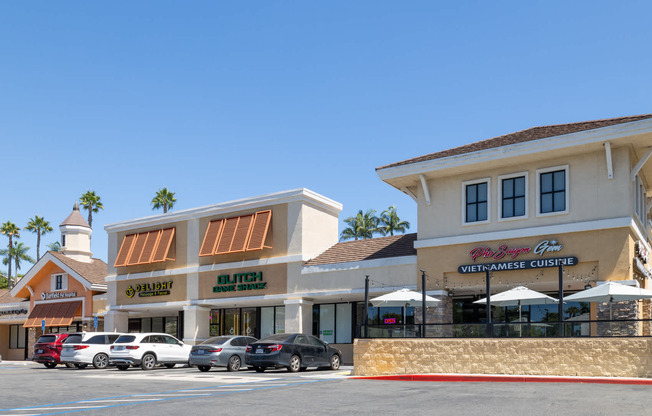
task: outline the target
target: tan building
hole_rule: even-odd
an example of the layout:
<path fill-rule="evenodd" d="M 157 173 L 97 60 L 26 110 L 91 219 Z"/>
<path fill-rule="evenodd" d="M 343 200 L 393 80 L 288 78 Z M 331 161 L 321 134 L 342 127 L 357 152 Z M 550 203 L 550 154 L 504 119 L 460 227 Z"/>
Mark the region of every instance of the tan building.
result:
<path fill-rule="evenodd" d="M 304 188 L 272 194 L 111 224 L 105 227 L 109 237 L 108 300 L 104 329 L 120 331 L 164 331 L 180 337 L 186 342 L 196 344 L 214 335 L 243 334 L 259 337 L 281 332 L 313 333 L 343 349 L 345 362 L 351 360 L 351 345 L 356 327 L 357 305 L 364 300 L 364 275 L 372 274 L 376 281 L 399 286 L 414 285 L 416 259 L 412 244 L 399 244 L 396 238 L 368 244 L 338 243 L 338 215 L 342 208 L 339 203 Z M 387 270 L 393 270 L 400 278 L 390 278 Z M 398 253 L 407 259 L 388 259 Z M 392 249 L 397 243 L 402 249 Z M 373 289 L 381 290 L 380 283 Z"/>
<path fill-rule="evenodd" d="M 103 310 L 106 303 L 106 285 L 104 281 L 107 265 L 101 260 L 93 258 L 90 250 L 92 230 L 80 213 L 76 203 L 72 212 L 60 225 L 61 239 L 61 252 L 47 251 L 4 298 L 5 304 L 0 301 L 0 332 L 0 339 L 10 339 L 7 350 L 5 345 L 0 346 L 0 354 L 7 359 L 22 359 L 31 357 L 33 344 L 42 333 L 51 333 L 102 330 L 103 324 L 99 312 Z"/>
<path fill-rule="evenodd" d="M 472 302 L 486 295 L 487 277 L 493 294 L 520 285 L 558 297 L 607 281 L 619 281 L 647 288 L 652 287 L 651 275 L 647 257 L 650 250 L 651 230 L 649 197 L 652 193 L 652 115 L 636 116 L 534 128 L 380 167 L 376 171 L 382 180 L 412 197 L 418 205 L 418 238 L 416 242 L 418 268 L 427 271 L 427 290 L 447 291 L 450 296 L 444 297 L 434 322 L 455 323 L 481 322 L 486 318 L 486 308 Z M 605 317 L 605 305 L 567 303 L 564 307 L 564 319 Z M 559 312 L 556 305 L 542 305 L 523 308 L 526 322 L 556 320 Z M 615 317 L 649 317 L 647 302 L 632 302 L 615 309 Z M 494 311 L 493 322 L 510 322 L 518 318 L 515 307 Z"/>

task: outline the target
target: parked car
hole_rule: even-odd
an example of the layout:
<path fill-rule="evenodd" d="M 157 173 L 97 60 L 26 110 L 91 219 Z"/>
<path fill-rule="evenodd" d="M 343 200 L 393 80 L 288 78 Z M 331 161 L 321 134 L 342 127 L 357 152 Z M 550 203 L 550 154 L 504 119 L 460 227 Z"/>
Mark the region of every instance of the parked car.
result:
<path fill-rule="evenodd" d="M 341 351 L 332 347 L 325 342 L 311 335 L 303 334 L 274 334 L 247 346 L 245 356 L 245 363 L 253 367 L 256 372 L 263 372 L 268 367 L 280 368 L 285 367 L 291 372 L 296 372 L 300 370 L 304 370 L 308 367 L 327 367 L 333 370 L 339 369 L 342 357 Z"/>
<path fill-rule="evenodd" d="M 139 366 L 144 370 L 149 370 L 154 368 L 158 364 L 164 364 L 167 368 L 171 368 L 178 364 L 188 364 L 190 351 L 192 346 L 185 344 L 174 337 L 170 335 L 162 333 L 142 333 L 138 334 L 126 334 L 119 336 L 117 340 L 110 346 L 109 363 L 115 365 L 120 370 L 126 370 L 131 366 Z"/>
<path fill-rule="evenodd" d="M 53 368 L 60 363 L 60 356 L 63 342 L 68 337 L 69 333 L 56 333 L 52 334 L 45 334 L 41 335 L 35 344 L 33 349 L 34 353 L 32 360 L 36 362 L 44 364 L 48 368 Z"/>
<path fill-rule="evenodd" d="M 193 346 L 190 353 L 189 362 L 190 366 L 196 366 L 200 371 L 205 372 L 209 371 L 211 367 L 226 367 L 228 371 L 238 371 L 242 366 L 245 360 L 245 354 L 246 346 L 257 341 L 256 338 L 244 336 L 219 336 L 207 340 L 198 345 Z"/>
<path fill-rule="evenodd" d="M 72 364 L 78 368 L 82 369 L 91 364 L 97 369 L 107 368 L 109 361 L 109 357 L 110 347 L 118 338 L 121 334 L 117 333 L 99 332 L 83 332 L 79 333 L 71 333 L 63 343 L 61 353 L 60 363 Z"/>

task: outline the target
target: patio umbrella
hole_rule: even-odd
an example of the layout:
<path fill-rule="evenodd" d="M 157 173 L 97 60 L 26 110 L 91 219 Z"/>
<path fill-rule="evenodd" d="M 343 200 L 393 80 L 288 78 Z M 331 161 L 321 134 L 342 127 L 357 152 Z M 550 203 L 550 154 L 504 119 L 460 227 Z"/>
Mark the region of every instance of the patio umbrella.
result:
<path fill-rule="evenodd" d="M 652 290 L 643 289 L 636 287 L 622 284 L 615 282 L 607 282 L 592 288 L 587 289 L 566 297 L 563 299 L 569 301 L 592 302 L 603 303 L 608 302 L 610 306 L 610 321 L 612 318 L 612 306 L 613 302 L 626 301 L 645 299 L 652 299 Z"/>
<path fill-rule="evenodd" d="M 522 322 L 521 313 L 522 305 L 554 304 L 558 303 L 558 300 L 542 293 L 535 291 L 523 286 L 518 286 L 514 288 L 491 296 L 491 304 L 494 305 L 503 307 L 508 306 L 518 306 L 519 312 L 519 322 Z M 486 298 L 475 301 L 474 303 L 482 304 L 486 304 Z"/>
<path fill-rule="evenodd" d="M 370 300 L 373 306 L 378 307 L 384 306 L 393 307 L 404 307 L 403 312 L 403 322 L 405 325 L 406 317 L 406 310 L 408 306 L 422 306 L 422 293 L 409 290 L 404 288 L 397 291 L 388 293 L 384 295 L 371 299 Z M 440 300 L 426 295 L 426 306 L 432 306 L 440 302 Z"/>

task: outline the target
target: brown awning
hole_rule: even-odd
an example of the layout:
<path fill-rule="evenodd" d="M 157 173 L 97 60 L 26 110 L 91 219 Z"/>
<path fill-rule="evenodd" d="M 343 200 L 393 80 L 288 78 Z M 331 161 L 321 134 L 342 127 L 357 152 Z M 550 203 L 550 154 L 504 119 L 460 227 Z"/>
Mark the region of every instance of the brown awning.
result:
<path fill-rule="evenodd" d="M 271 245 L 265 245 L 270 226 L 272 213 L 271 210 L 266 210 L 247 215 L 215 220 L 209 222 L 199 254 L 201 257 L 206 256 L 235 253 L 247 251 L 261 250 L 264 248 L 271 248 Z"/>
<path fill-rule="evenodd" d="M 45 327 L 60 326 L 69 326 L 72 322 L 76 313 L 80 309 L 81 301 L 73 301 L 71 302 L 61 302 L 36 304 L 27 319 L 23 326 L 27 328 L 32 327 L 41 327 L 42 320 L 45 320 Z"/>
<path fill-rule="evenodd" d="M 123 240 L 113 267 L 120 267 L 161 262 L 175 259 L 169 256 L 169 252 L 175 233 L 175 227 L 165 229 L 126 235 Z"/>

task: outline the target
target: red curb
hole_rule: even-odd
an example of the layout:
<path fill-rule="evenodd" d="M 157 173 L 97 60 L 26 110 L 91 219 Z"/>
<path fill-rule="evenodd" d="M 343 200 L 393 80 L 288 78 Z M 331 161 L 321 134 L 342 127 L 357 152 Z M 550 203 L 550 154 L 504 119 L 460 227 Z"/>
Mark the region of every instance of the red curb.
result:
<path fill-rule="evenodd" d="M 448 382 L 527 382 L 550 383 L 582 383 L 605 384 L 644 385 L 652 385 L 652 379 L 603 378 L 585 377 L 573 377 L 519 376 L 481 375 L 400 375 L 378 376 L 355 376 L 350 378 L 356 379 L 379 380 L 404 381 Z"/>

